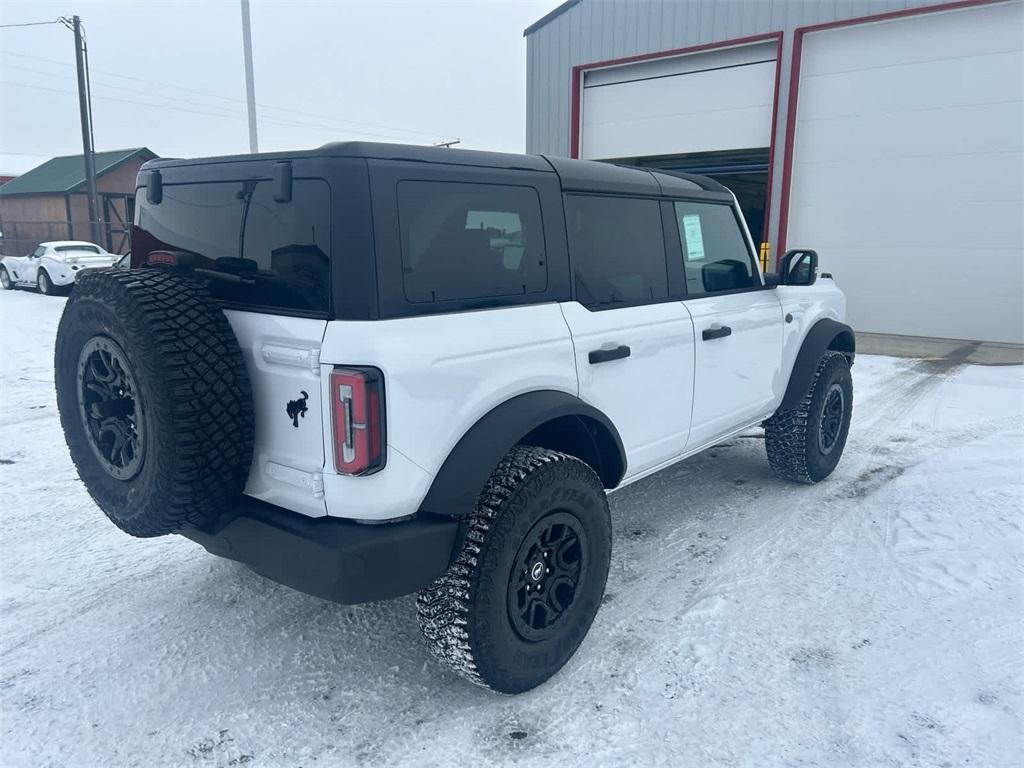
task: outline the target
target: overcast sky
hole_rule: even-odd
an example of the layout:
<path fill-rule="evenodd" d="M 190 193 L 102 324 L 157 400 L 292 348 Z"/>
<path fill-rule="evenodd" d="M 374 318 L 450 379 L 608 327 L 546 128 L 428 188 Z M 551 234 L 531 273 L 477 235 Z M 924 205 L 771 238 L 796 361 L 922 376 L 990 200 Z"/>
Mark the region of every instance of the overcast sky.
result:
<path fill-rule="evenodd" d="M 251 2 L 251 13 L 260 150 L 299 149 L 348 138 L 425 143 L 461 138 L 463 147 L 521 152 L 525 147 L 525 41 L 522 30 L 559 4 L 558 0 L 431 2 Z M 20 2 L 0 1 L 0 24 L 43 21 L 78 12 L 86 31 L 92 72 L 94 129 L 97 150 L 147 146 L 162 156 L 202 156 L 248 151 L 239 0 L 205 0 L 201 2 Z M 72 32 L 59 25 L 0 29 L 0 172 L 22 172 L 53 156 L 81 152 Z"/>

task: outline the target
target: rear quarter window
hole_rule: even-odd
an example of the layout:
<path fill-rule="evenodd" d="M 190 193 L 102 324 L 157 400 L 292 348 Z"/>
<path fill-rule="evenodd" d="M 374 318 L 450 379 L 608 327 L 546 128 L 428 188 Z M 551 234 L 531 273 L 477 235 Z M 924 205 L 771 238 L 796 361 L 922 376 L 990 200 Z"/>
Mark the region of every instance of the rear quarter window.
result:
<path fill-rule="evenodd" d="M 530 187 L 471 183 L 418 181 L 406 180 L 398 183 L 397 192 L 404 295 L 411 304 L 541 293 L 546 290 L 548 279 L 540 201 L 536 191 Z"/>
<path fill-rule="evenodd" d="M 207 281 L 214 296 L 230 306 L 245 309 L 291 311 L 304 314 L 326 314 L 330 307 L 330 189 L 325 181 L 313 179 L 293 180 L 291 202 L 275 202 L 270 180 L 163 185 L 163 200 L 157 205 L 143 203 L 138 209 L 132 238 L 134 266 L 161 263 L 193 273 Z"/>

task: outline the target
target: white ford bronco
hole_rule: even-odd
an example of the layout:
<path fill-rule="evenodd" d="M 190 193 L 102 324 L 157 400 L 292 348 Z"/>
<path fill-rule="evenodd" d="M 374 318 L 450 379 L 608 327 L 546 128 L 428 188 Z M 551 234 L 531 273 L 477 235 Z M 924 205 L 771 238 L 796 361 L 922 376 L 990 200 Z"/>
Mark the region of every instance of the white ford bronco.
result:
<path fill-rule="evenodd" d="M 417 607 L 426 643 L 441 661 L 476 683 L 510 694 L 534 688 L 559 670 L 581 645 L 602 600 L 612 552 L 608 494 L 751 427 L 764 424 L 768 461 L 781 477 L 810 484 L 830 475 L 843 452 L 851 415 L 854 335 L 844 321 L 845 299 L 810 250 L 788 252 L 777 275 L 763 275 L 736 199 L 724 186 L 702 177 L 565 159 L 367 143 L 341 143 L 293 153 L 149 162 L 139 172 L 130 268 L 85 273 L 66 304 L 56 343 L 56 385 L 62 426 L 81 479 L 100 508 L 123 531 L 141 537 L 177 533 L 284 585 L 343 604 L 418 594 Z"/>

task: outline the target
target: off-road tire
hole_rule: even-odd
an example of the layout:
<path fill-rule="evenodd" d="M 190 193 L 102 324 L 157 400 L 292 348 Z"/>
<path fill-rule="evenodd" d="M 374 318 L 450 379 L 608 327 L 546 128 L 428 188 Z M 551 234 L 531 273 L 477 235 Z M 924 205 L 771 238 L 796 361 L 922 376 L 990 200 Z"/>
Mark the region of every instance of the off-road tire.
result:
<path fill-rule="evenodd" d="M 52 296 L 57 292 L 56 288 L 48 274 L 44 269 L 39 269 L 37 276 L 37 291 L 43 295 Z"/>
<path fill-rule="evenodd" d="M 816 483 L 828 477 L 838 464 L 845 446 L 852 414 L 853 394 L 849 360 L 841 352 L 827 351 L 820 360 L 807 393 L 796 407 L 778 412 L 765 423 L 765 442 L 769 463 L 774 472 L 782 478 L 801 483 Z M 827 395 L 837 386 L 842 393 L 842 421 L 838 435 L 830 452 L 823 451 L 819 442 L 819 434 Z"/>
<path fill-rule="evenodd" d="M 588 632 L 602 600 L 610 561 L 612 534 L 607 500 L 601 482 L 590 466 L 571 456 L 543 448 L 516 446 L 504 458 L 489 479 L 468 522 L 468 531 L 459 556 L 446 574 L 418 594 L 417 607 L 422 632 L 432 654 L 445 665 L 471 681 L 503 693 L 519 693 L 536 687 L 556 673 L 573 655 Z M 585 566 L 574 598 L 543 640 L 525 641 L 513 624 L 508 601 L 513 567 L 525 539 L 555 511 L 570 513 L 582 525 Z"/>
<path fill-rule="evenodd" d="M 82 276 L 65 307 L 58 330 L 55 352 L 55 378 L 60 418 L 73 461 L 86 488 L 101 509 L 121 530 L 138 537 L 158 536 L 213 522 L 242 491 L 251 465 L 253 450 L 253 410 L 250 383 L 239 345 L 224 314 L 200 282 L 164 271 L 144 270 L 101 270 Z M 111 340 L 121 349 L 138 390 L 137 418 L 144 423 L 139 432 L 141 463 L 134 476 L 124 480 L 112 475 L 98 456 L 86 425 L 82 365 L 83 353 L 93 339 Z"/>

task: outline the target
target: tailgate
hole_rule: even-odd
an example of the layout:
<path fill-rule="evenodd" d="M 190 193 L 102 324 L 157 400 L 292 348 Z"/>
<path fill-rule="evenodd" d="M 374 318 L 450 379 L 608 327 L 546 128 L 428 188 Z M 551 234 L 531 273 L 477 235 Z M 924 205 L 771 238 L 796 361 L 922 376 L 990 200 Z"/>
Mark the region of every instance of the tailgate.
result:
<path fill-rule="evenodd" d="M 321 516 L 326 514 L 323 489 L 324 442 L 321 382 L 319 360 L 322 341 L 326 327 L 326 320 L 284 316 L 235 310 L 224 310 L 242 349 L 251 381 L 254 410 L 254 459 L 245 491 L 248 495 L 306 515 Z"/>

